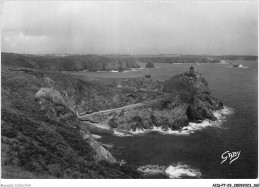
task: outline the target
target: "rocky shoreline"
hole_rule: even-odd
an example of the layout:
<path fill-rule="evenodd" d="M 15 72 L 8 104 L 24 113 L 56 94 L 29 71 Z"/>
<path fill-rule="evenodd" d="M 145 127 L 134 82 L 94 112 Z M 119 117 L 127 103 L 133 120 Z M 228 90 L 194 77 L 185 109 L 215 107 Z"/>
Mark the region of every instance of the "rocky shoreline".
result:
<path fill-rule="evenodd" d="M 216 121 L 217 119 L 214 115 L 215 111 L 223 109 L 223 104 L 209 91 L 207 82 L 200 73 L 199 73 L 192 68 L 189 71 L 175 76 L 164 82 L 158 82 L 152 81 L 150 77 L 131 79 L 124 79 L 117 83 L 117 86 L 124 87 L 130 87 L 136 90 L 142 88 L 151 92 L 155 90 L 160 91 L 168 95 L 168 98 L 158 103 L 140 107 L 127 110 L 123 110 L 104 115 L 100 115 L 99 123 L 106 125 L 109 128 L 128 132 L 129 134 L 138 130 L 140 131 L 151 130 L 155 128 L 160 128 L 160 130 L 167 131 L 181 130 L 182 128 L 186 127 L 191 123 L 200 123 L 205 120 Z"/>
<path fill-rule="evenodd" d="M 117 80 L 112 84 L 108 85 L 104 83 L 86 80 L 79 77 L 57 72 L 44 72 L 36 69 L 2 66 L 2 95 L 3 99 L 2 116 L 2 144 L 5 158 L 4 163 L 4 177 L 14 177 L 12 170 L 17 168 L 24 172 L 38 172 L 43 178 L 44 174 L 61 178 L 102 178 L 106 177 L 113 178 L 143 178 L 137 167 L 126 164 L 122 164 L 109 152 L 109 148 L 98 142 L 92 133 L 104 133 L 118 135 L 134 135 L 139 132 L 158 130 L 164 132 L 184 130 L 192 121 L 195 125 L 206 120 L 217 120 L 213 112 L 223 109 L 223 104 L 209 91 L 206 80 L 199 73 L 192 69 L 182 74 L 176 75 L 164 82 L 155 80 L 149 74 L 139 78 Z M 88 117 L 93 113 L 97 115 L 88 120 L 79 118 L 79 114 L 84 114 Z M 98 114 L 112 108 L 108 113 Z M 103 174 L 109 169 L 111 173 Z M 70 164 L 72 160 L 74 165 Z"/>

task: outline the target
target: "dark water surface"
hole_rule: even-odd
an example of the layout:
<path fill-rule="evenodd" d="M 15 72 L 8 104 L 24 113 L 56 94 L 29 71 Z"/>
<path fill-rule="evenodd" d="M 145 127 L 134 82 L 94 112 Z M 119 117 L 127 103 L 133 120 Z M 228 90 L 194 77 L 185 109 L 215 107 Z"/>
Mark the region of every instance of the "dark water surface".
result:
<path fill-rule="evenodd" d="M 200 173 L 200 178 L 224 178 L 228 179 L 237 178 L 257 178 L 258 160 L 258 127 L 257 104 L 257 61 L 225 61 L 230 64 L 193 64 L 206 79 L 213 94 L 223 102 L 225 106 L 234 109 L 234 113 L 227 116 L 225 121 L 218 127 L 208 127 L 194 132 L 188 135 L 167 135 L 154 132 L 143 135 L 138 135 L 131 137 L 121 137 L 109 135 L 100 135 L 103 137 L 98 141 L 108 144 L 114 144 L 113 155 L 119 160 L 124 160 L 128 162 L 139 166 L 148 165 L 162 165 L 167 167 L 176 164 L 180 162 L 187 167 L 195 170 Z M 149 73 L 155 79 L 165 80 L 180 72 L 187 71 L 191 64 L 154 64 L 159 68 L 155 69 L 143 69 L 136 71 L 125 73 L 85 73 L 89 76 L 98 77 L 133 77 L 142 76 Z M 230 165 L 228 160 L 221 165 L 221 155 L 226 151 L 241 151 L 240 157 Z M 197 178 L 196 173 L 185 173 L 185 169 L 173 168 L 171 173 L 179 173 L 181 179 L 182 172 L 190 178 Z M 232 64 L 240 64 L 245 67 L 233 68 Z"/>

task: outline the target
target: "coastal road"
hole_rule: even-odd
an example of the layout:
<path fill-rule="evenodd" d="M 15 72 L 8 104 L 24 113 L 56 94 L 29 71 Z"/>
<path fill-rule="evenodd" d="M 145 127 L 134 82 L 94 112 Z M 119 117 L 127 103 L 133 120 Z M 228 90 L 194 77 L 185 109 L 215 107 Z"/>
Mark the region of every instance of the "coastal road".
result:
<path fill-rule="evenodd" d="M 136 108 L 145 106 L 155 104 L 160 102 L 164 100 L 170 99 L 170 96 L 169 96 L 162 98 L 153 100 L 140 103 L 138 103 L 117 108 L 105 110 L 96 112 L 89 114 L 85 114 L 83 115 L 77 114 L 79 119 L 82 120 L 86 119 L 90 119 L 92 117 L 96 115 L 107 115 L 113 112 L 118 113 L 119 113 L 123 110 L 127 110 Z"/>

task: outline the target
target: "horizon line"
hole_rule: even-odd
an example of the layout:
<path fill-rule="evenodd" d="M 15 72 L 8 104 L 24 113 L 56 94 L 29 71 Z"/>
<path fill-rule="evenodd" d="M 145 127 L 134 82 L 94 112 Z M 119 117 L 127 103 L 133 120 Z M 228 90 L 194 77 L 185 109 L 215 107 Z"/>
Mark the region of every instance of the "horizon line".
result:
<path fill-rule="evenodd" d="M 221 55 L 203 54 L 192 54 L 174 53 L 163 53 L 145 54 L 135 54 L 117 53 L 23 53 L 11 52 L 7 52 L 1 51 L 1 53 L 9 53 L 13 54 L 28 55 L 64 55 L 68 56 L 79 55 L 99 55 L 106 56 L 104 55 L 123 56 L 164 56 L 168 55 L 183 56 L 257 56 L 258 58 L 258 54 L 256 55 L 245 55 L 235 54 Z"/>

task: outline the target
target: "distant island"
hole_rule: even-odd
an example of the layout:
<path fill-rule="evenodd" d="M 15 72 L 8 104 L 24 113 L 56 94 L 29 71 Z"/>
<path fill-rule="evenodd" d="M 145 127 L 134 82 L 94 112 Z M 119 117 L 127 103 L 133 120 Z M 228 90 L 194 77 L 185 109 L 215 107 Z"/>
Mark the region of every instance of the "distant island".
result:
<path fill-rule="evenodd" d="M 155 68 L 154 64 L 150 62 L 146 64 L 145 67 L 148 68 Z"/>

